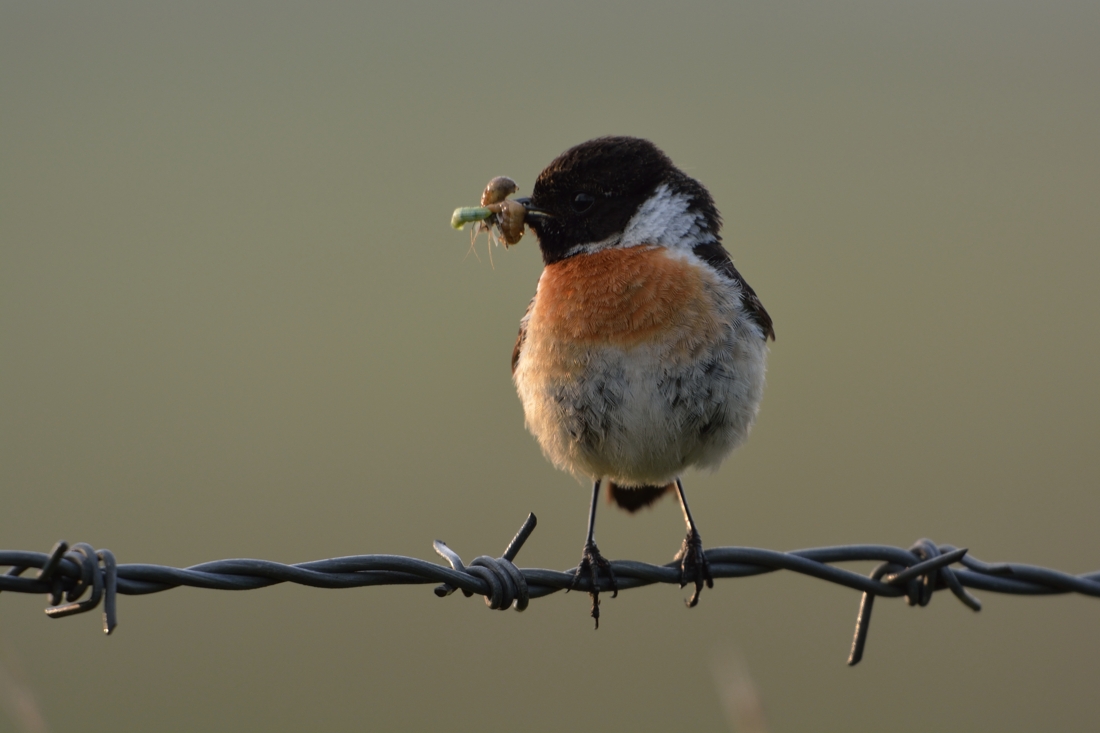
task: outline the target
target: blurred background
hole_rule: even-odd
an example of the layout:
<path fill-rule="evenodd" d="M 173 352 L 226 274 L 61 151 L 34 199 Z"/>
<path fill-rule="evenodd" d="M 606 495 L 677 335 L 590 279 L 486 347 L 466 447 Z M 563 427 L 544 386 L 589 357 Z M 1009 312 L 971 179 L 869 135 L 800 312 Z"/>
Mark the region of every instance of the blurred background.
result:
<path fill-rule="evenodd" d="M 706 543 L 788 549 L 859 541 L 907 546 L 921 536 L 969 548 L 979 559 L 1036 563 L 1076 573 L 1100 569 L 1100 287 L 1100 7 L 1095 3 L 497 3 L 2 3 L 0 26 L 0 547 L 45 551 L 60 538 L 111 548 L 121 561 L 183 566 L 233 556 L 297 562 L 348 554 L 395 553 L 435 560 L 430 541 L 442 538 L 465 558 L 500 553 L 530 510 L 540 521 L 518 564 L 565 570 L 579 560 L 589 488 L 554 470 L 526 432 L 508 366 L 517 327 L 542 268 L 535 238 L 493 254 L 447 226 L 453 207 L 474 204 L 490 176 L 512 175 L 526 194 L 540 170 L 566 147 L 602 134 L 647 136 L 711 190 L 725 218 L 725 242 L 777 324 L 765 401 L 752 439 L 715 474 L 688 474 L 685 485 Z M 238 594 L 191 589 L 120 599 L 120 628 L 104 639 L 99 612 L 55 622 L 43 616 L 43 597 L 0 596 L 0 731 L 559 730 L 583 725 L 595 730 L 950 731 L 1095 731 L 1100 724 L 1100 602 L 1080 597 L 1021 598 L 985 593 L 979 615 L 944 594 L 923 610 L 881 601 L 862 665 L 845 667 L 859 594 L 801 576 L 777 575 L 719 583 L 689 612 L 683 591 L 667 585 L 604 599 L 602 628 L 593 633 L 585 594 L 555 594 L 522 613 L 490 613 L 479 598 L 435 598 L 428 586 L 331 591 L 285 586 Z M 603 508 L 597 538 L 608 557 L 667 563 L 684 535 L 674 501 L 632 517 Z"/>

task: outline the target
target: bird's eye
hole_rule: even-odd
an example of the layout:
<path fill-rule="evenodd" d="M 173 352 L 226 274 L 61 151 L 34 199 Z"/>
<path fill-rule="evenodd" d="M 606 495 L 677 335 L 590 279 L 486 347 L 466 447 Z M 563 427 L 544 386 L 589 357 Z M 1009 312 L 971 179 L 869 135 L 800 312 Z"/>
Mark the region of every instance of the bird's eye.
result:
<path fill-rule="evenodd" d="M 581 214 L 586 212 L 592 207 L 595 202 L 595 198 L 591 195 L 586 193 L 577 193 L 574 198 L 572 203 L 572 207 L 575 213 Z"/>

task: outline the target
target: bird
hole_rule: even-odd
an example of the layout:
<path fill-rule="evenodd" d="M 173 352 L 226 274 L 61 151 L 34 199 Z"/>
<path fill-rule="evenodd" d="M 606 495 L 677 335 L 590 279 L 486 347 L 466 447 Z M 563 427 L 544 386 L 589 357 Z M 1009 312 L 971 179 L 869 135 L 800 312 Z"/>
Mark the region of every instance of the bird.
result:
<path fill-rule="evenodd" d="M 522 318 L 512 357 L 512 377 L 524 410 L 525 423 L 552 465 L 592 482 L 587 534 L 571 589 L 587 576 L 595 628 L 599 628 L 601 573 L 614 597 L 619 589 L 612 568 L 595 543 L 596 510 L 604 483 L 610 501 L 632 514 L 668 493 L 676 494 L 688 531 L 677 555 L 681 587 L 695 583 L 688 607 L 696 606 L 704 584 L 714 586 L 698 528 L 687 503 L 681 476 L 688 467 L 714 469 L 746 439 L 757 415 L 764 389 L 768 339 L 776 339 L 772 319 L 721 243 L 721 216 L 706 186 L 681 171 L 654 143 L 638 137 L 608 136 L 581 143 L 560 154 L 539 174 L 528 197 L 514 199 L 525 207 L 524 223 L 537 237 L 544 265 L 535 293 Z"/>

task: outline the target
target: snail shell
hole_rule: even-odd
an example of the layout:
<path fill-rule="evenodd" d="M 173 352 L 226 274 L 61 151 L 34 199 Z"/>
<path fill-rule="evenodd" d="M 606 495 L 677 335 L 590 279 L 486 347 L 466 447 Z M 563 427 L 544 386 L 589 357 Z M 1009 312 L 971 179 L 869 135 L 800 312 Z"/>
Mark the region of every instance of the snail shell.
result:
<path fill-rule="evenodd" d="M 518 190 L 518 186 L 514 180 L 505 176 L 499 176 L 490 180 L 482 194 L 481 199 L 481 206 L 485 207 L 502 202 L 510 195 Z"/>

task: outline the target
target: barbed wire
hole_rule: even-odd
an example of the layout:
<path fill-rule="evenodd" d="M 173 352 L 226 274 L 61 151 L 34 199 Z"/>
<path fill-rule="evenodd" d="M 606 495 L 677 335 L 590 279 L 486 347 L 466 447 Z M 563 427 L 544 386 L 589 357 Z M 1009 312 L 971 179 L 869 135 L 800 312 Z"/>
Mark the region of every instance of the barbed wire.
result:
<path fill-rule="evenodd" d="M 537 524 L 531 513 L 499 559 L 481 555 L 467 565 L 444 543 L 437 540 L 433 546 L 450 567 L 411 557 L 381 554 L 342 557 L 290 565 L 258 559 L 225 559 L 182 568 L 148 564 L 118 564 L 110 550 L 95 550 L 90 544 L 58 542 L 49 553 L 0 550 L 0 566 L 10 569 L 0 576 L 0 591 L 47 594 L 50 601 L 45 613 L 53 619 L 78 614 L 104 606 L 104 632 L 110 635 L 117 625 L 117 595 L 139 595 L 156 593 L 183 586 L 222 590 L 252 590 L 286 582 L 321 588 L 342 588 L 439 583 L 434 593 L 442 598 L 460 589 L 467 597 L 480 594 L 491 609 L 524 611 L 531 600 L 563 590 L 609 591 L 609 582 L 601 578 L 594 589 L 588 574 L 576 575 L 576 569 L 564 571 L 515 567 L 513 560 Z M 922 539 L 907 550 L 887 545 L 846 545 L 782 552 L 750 547 L 716 547 L 705 551 L 713 578 L 750 577 L 786 569 L 863 592 L 848 664 L 856 665 L 863 655 L 875 597 L 905 597 L 910 606 L 926 606 L 936 591 L 948 589 L 971 610 L 981 610 L 981 603 L 966 588 L 1018 595 L 1044 595 L 1073 593 L 1100 598 L 1100 571 L 1075 576 L 1048 568 L 1012 563 L 985 563 L 969 555 L 967 550 Z M 637 561 L 619 560 L 611 562 L 619 591 L 662 583 L 682 585 L 679 562 L 660 566 Z M 868 577 L 832 564 L 859 561 L 879 561 Z M 35 577 L 21 577 L 28 569 L 39 569 Z"/>

